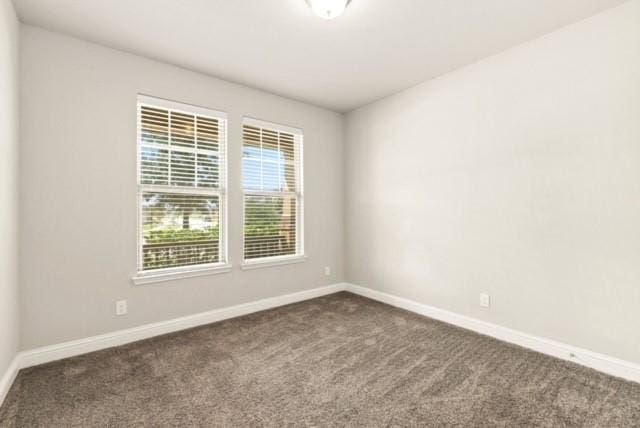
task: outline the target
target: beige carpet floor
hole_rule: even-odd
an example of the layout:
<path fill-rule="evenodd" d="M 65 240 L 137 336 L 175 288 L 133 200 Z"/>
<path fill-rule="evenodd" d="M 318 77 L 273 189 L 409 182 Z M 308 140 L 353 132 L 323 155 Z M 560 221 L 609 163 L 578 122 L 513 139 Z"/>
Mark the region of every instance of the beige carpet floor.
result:
<path fill-rule="evenodd" d="M 348 293 L 341 293 L 36 367 L 21 371 L 0 412 L 1 427 L 28 427 L 295 426 L 510 426 L 568 426 L 609 427 L 640 426 L 640 386 L 489 338 Z"/>

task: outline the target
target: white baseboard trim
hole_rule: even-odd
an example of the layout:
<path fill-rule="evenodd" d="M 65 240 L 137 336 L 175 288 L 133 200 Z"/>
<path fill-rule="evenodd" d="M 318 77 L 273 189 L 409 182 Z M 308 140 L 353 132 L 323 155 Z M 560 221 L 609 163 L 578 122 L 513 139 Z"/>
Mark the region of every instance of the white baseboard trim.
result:
<path fill-rule="evenodd" d="M 539 337 L 413 301 L 349 283 L 338 283 L 331 285 L 233 306 L 114 332 L 21 352 L 14 359 L 0 380 L 0 406 L 4 400 L 20 369 L 121 345 L 156 336 L 241 316 L 342 291 L 346 291 L 467 329 L 555 357 L 577 363 L 608 374 L 640 383 L 640 365 L 544 338 Z"/>
<path fill-rule="evenodd" d="M 3 375 L 0 379 L 0 406 L 2 405 L 17 375 L 20 368 L 19 357 L 18 353 L 13 359 Z"/>
<path fill-rule="evenodd" d="M 640 365 L 559 342 L 525 333 L 501 326 L 441 309 L 389 294 L 353 284 L 346 283 L 346 291 L 435 319 L 507 342 L 558 358 L 576 363 L 618 377 L 631 381 L 640 382 Z"/>
<path fill-rule="evenodd" d="M 205 312 L 119 331 L 21 352 L 18 356 L 19 368 L 25 368 L 91 352 L 122 345 L 136 341 L 212 323 L 253 313 L 338 292 L 345 289 L 344 282 L 331 285 L 233 306 Z"/>

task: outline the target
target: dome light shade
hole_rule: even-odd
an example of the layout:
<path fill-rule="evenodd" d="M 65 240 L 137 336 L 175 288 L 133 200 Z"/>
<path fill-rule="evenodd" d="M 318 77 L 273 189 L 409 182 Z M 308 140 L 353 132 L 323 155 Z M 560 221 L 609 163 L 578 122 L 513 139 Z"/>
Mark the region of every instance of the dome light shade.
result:
<path fill-rule="evenodd" d="M 325 19 L 333 19 L 341 15 L 344 11 L 350 0 L 306 0 L 314 13 L 318 16 Z"/>

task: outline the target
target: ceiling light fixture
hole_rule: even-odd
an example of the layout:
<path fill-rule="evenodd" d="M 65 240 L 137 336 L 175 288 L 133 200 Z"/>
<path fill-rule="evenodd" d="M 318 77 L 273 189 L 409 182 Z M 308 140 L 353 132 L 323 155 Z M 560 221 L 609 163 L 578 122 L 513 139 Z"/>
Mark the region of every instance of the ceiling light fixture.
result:
<path fill-rule="evenodd" d="M 333 19 L 341 15 L 344 11 L 348 4 L 349 4 L 350 0 L 306 0 L 309 5 L 314 13 L 318 16 L 325 19 Z"/>

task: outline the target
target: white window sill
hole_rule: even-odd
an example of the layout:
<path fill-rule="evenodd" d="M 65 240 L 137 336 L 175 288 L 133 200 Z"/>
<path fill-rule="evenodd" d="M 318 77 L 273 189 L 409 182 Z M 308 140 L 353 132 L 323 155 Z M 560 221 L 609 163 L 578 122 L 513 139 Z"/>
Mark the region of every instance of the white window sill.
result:
<path fill-rule="evenodd" d="M 271 257 L 263 259 L 257 259 L 254 261 L 246 261 L 240 266 L 244 270 L 249 270 L 270 267 L 299 263 L 305 262 L 307 259 L 307 255 L 301 255 L 299 256 L 275 257 Z"/>
<path fill-rule="evenodd" d="M 155 271 L 153 271 L 146 273 L 139 273 L 131 278 L 135 285 L 141 285 L 187 278 L 231 272 L 232 264 L 218 264 L 203 268 L 191 267 L 187 269 Z"/>

